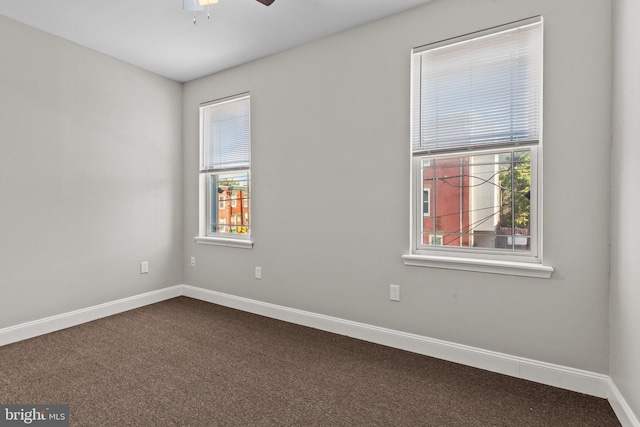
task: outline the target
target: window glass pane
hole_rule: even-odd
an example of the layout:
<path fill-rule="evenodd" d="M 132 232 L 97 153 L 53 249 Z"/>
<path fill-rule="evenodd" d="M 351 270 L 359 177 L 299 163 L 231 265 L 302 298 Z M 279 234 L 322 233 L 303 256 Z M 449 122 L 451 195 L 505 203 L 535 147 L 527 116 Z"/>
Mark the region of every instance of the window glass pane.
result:
<path fill-rule="evenodd" d="M 428 163 L 422 161 L 420 173 L 423 181 L 422 188 L 430 188 L 429 216 L 422 215 L 422 245 L 439 245 L 453 247 L 472 247 L 521 251 L 530 249 L 530 227 L 531 153 L 529 149 L 517 151 L 501 151 L 485 154 L 450 157 L 431 157 Z"/>
<path fill-rule="evenodd" d="M 250 163 L 250 101 L 249 96 L 210 105 L 201 108 L 202 132 L 203 142 L 201 160 L 201 171 L 239 167 L 248 167 Z"/>
<path fill-rule="evenodd" d="M 518 141 L 538 142 L 540 133 L 541 21 L 485 36 L 419 52 L 414 55 L 413 63 L 414 79 L 414 124 L 420 127 L 413 132 L 413 152 L 420 152 L 474 146 L 508 144 Z"/>
<path fill-rule="evenodd" d="M 242 171 L 240 172 L 211 174 L 210 184 L 211 204 L 210 210 L 211 214 L 209 228 L 211 233 L 223 233 L 247 235 L 250 234 L 250 180 L 248 171 Z M 239 203 L 235 202 L 238 200 L 242 201 Z"/>

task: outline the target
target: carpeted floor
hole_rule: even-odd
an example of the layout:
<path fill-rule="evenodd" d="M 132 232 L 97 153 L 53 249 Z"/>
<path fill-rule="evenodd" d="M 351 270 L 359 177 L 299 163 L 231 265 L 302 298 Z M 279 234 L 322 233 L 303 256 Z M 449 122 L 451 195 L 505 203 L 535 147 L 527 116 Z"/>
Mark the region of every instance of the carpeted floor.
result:
<path fill-rule="evenodd" d="M 180 297 L 0 348 L 0 403 L 41 404 L 70 403 L 72 426 L 497 426 L 620 426 L 606 400 L 522 380 L 250 314 L 184 297 Z"/>

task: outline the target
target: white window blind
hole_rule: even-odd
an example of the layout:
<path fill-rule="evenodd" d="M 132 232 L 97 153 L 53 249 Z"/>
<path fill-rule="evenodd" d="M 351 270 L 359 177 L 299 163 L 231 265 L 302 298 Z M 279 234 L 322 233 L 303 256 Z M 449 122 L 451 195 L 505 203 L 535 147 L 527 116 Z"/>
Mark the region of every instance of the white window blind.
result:
<path fill-rule="evenodd" d="M 248 168 L 250 164 L 250 97 L 246 95 L 201 107 L 202 141 L 202 150 L 200 172 L 209 172 L 241 168 Z"/>
<path fill-rule="evenodd" d="M 542 27 L 539 17 L 500 31 L 485 35 L 474 34 L 463 38 L 414 49 L 413 60 L 413 89 L 414 93 L 412 143 L 414 153 L 434 152 L 453 149 L 483 147 L 519 142 L 539 142 L 541 122 L 540 114 Z"/>

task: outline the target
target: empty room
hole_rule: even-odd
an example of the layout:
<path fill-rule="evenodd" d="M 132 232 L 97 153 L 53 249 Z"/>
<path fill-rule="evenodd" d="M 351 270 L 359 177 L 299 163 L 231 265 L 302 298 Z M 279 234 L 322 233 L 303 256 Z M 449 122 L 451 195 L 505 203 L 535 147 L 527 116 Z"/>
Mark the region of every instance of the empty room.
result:
<path fill-rule="evenodd" d="M 640 2 L 636 0 L 137 0 L 6 1 L 0 2 L 0 425 L 191 426 L 640 426 L 640 229 L 632 225 L 640 208 L 640 169 L 633 164 L 640 153 Z"/>

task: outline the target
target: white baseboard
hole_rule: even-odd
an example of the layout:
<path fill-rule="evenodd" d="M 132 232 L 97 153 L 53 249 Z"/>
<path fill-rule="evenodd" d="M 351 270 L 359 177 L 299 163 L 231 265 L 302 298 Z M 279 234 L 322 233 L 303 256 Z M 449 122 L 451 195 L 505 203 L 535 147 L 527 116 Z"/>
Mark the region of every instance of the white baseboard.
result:
<path fill-rule="evenodd" d="M 552 364 L 440 340 L 296 309 L 186 285 L 178 285 L 163 289 L 59 315 L 0 329 L 0 346 L 31 338 L 179 296 L 184 296 L 268 317 L 417 353 L 482 369 L 607 399 L 624 427 L 640 427 L 638 419 L 609 376 L 559 365 Z"/>
<path fill-rule="evenodd" d="M 74 326 L 133 309 L 172 298 L 182 295 L 182 285 L 175 286 L 102 304 L 34 321 L 24 323 L 6 328 L 0 329 L 0 346 L 31 338 Z"/>
<path fill-rule="evenodd" d="M 197 299 L 269 317 L 364 340 L 482 369 L 603 398 L 607 398 L 609 389 L 609 377 L 605 375 L 505 354 L 403 332 L 337 318 L 235 296 L 195 287 L 183 285 L 183 295 Z"/>
<path fill-rule="evenodd" d="M 608 400 L 619 420 L 624 427 L 640 427 L 640 422 L 615 384 L 612 379 L 609 379 L 609 393 Z"/>

